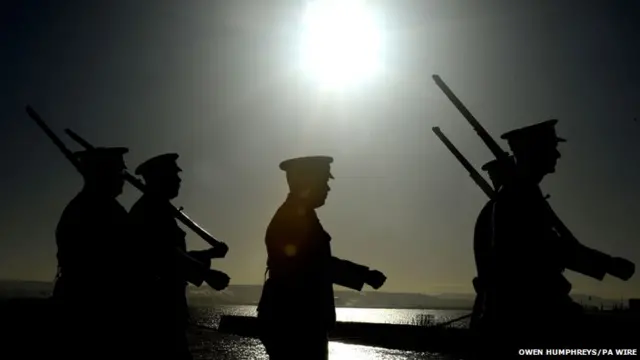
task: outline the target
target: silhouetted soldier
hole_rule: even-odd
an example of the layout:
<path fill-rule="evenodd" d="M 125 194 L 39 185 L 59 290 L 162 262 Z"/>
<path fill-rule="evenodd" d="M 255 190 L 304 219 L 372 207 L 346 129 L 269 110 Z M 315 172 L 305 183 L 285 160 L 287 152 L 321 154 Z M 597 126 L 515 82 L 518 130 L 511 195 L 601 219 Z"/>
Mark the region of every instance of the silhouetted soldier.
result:
<path fill-rule="evenodd" d="M 218 257 L 216 250 L 192 251 L 187 253 L 202 263 L 194 262 L 185 257 L 178 256 L 178 251 L 186 252 L 185 232 L 179 227 L 173 215 L 170 200 L 178 196 L 181 182 L 179 175 L 180 169 L 177 164 L 178 154 L 163 154 L 150 159 L 139 166 L 136 170 L 136 175 L 141 175 L 145 183 L 145 193 L 132 207 L 129 214 L 136 231 L 136 235 L 148 249 L 146 260 L 153 277 L 151 301 L 152 320 L 148 327 L 154 342 L 156 355 L 176 359 L 191 359 L 186 334 L 189 316 L 186 294 L 187 281 L 199 287 L 205 281 L 215 289 L 222 290 L 228 285 L 229 277 L 224 273 L 210 269 L 211 258 Z"/>
<path fill-rule="evenodd" d="M 563 239 L 558 236 L 545 199 L 538 185 L 546 175 L 555 172 L 556 162 L 561 157 L 556 145 L 566 140 L 557 137 L 555 130 L 556 119 L 540 123 L 503 134 L 515 158 L 515 171 L 509 175 L 508 181 L 501 186 L 491 207 L 492 221 L 492 233 L 488 258 L 490 263 L 486 281 L 481 281 L 487 294 L 482 320 L 483 328 L 493 333 L 500 331 L 507 332 L 512 337 L 520 335 L 523 340 L 527 333 L 538 345 L 543 339 L 554 340 L 554 336 L 565 336 L 577 329 L 583 309 L 568 296 L 572 285 L 563 277 L 563 271 L 575 258 L 576 240 Z M 590 264 L 584 270 L 593 275 L 608 273 L 626 280 L 634 273 L 634 265 L 624 259 L 608 257 L 608 260 Z M 598 259 L 597 253 L 591 259 Z"/>
<path fill-rule="evenodd" d="M 470 322 L 470 328 L 476 330 L 481 319 L 486 296 L 485 287 L 482 282 L 491 278 L 490 272 L 492 263 L 491 256 L 492 221 L 492 214 L 494 199 L 490 199 L 483 207 L 476 222 L 474 233 L 474 255 L 477 272 L 477 276 L 473 280 L 473 286 L 476 293 L 476 298 L 474 303 L 473 312 Z M 494 190 L 497 191 L 501 188 L 507 175 L 505 167 L 499 160 L 492 160 L 483 165 L 481 169 L 487 172 L 492 183 Z"/>
<path fill-rule="evenodd" d="M 58 329 L 56 335 L 59 340 L 58 349 L 64 358 L 83 358 L 96 351 L 109 358 L 136 356 L 136 340 L 131 330 L 136 327 L 134 310 L 137 297 L 136 288 L 141 272 L 136 260 L 137 254 L 135 248 L 131 248 L 131 236 L 127 213 L 116 199 L 122 192 L 124 184 L 123 172 L 126 168 L 123 156 L 129 150 L 125 148 L 98 148 L 75 153 L 84 179 L 84 187 L 67 206 L 64 210 L 56 230 L 58 269 L 53 298 L 59 307 Z"/>
<path fill-rule="evenodd" d="M 329 191 L 328 181 L 333 178 L 330 172 L 331 157 L 315 156 L 292 159 L 282 162 L 279 167 L 285 171 L 290 190 L 288 197 L 275 214 L 268 227 L 265 240 L 268 254 L 267 270 L 268 274 L 258 308 L 258 317 L 261 324 L 261 339 L 271 359 L 328 359 L 328 332 L 336 323 L 333 283 L 357 290 L 361 290 L 365 283 L 376 289 L 380 288 L 386 279 L 382 273 L 332 256 L 330 242 L 332 237 L 323 229 L 314 209 L 323 206 Z"/>

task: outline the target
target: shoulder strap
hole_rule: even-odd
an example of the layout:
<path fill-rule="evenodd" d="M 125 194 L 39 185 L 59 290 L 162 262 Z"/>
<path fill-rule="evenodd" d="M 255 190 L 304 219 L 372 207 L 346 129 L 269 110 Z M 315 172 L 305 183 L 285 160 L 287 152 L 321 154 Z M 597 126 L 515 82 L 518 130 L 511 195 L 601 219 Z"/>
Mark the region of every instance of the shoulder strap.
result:
<path fill-rule="evenodd" d="M 494 249 L 496 244 L 496 230 L 495 232 L 496 224 L 496 207 L 497 201 L 493 201 L 492 205 L 491 206 L 491 221 L 490 219 L 491 226 L 491 230 L 490 243 L 489 247 L 490 251 Z"/>
<path fill-rule="evenodd" d="M 263 282 L 266 283 L 267 277 L 267 275 L 269 271 L 269 267 L 267 266 L 265 269 Z"/>

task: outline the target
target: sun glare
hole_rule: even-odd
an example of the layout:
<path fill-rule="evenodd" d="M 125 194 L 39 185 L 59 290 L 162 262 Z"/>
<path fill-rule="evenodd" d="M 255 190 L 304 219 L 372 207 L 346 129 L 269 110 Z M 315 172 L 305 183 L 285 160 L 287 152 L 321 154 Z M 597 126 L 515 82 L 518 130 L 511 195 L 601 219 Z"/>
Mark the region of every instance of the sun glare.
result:
<path fill-rule="evenodd" d="M 368 79 L 380 69 L 380 52 L 381 42 L 379 29 L 371 10 L 367 7 L 366 0 L 312 0 L 307 5 L 303 20 L 301 64 L 305 73 L 321 83 L 333 87 L 343 87 L 352 85 Z"/>

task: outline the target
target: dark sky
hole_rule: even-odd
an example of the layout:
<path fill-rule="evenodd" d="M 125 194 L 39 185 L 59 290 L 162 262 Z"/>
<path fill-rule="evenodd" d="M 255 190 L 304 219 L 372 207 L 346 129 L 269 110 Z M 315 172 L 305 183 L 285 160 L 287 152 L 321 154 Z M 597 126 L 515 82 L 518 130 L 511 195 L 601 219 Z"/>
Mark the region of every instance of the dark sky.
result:
<path fill-rule="evenodd" d="M 563 153 L 556 172 L 542 184 L 558 214 L 584 244 L 640 262 L 640 197 L 640 124 L 632 120 L 640 115 L 640 1 L 519 1 L 371 1 L 383 33 L 382 72 L 362 85 L 339 92 L 327 92 L 294 70 L 302 9 L 301 1 L 97 1 L 39 2 L 26 0 L 1 3 L 0 162 L 3 166 L 0 224 L 0 278 L 51 280 L 56 270 L 54 230 L 61 211 L 81 187 L 81 178 L 23 111 L 30 103 L 60 136 L 69 127 L 98 146 L 128 146 L 130 169 L 153 155 L 178 151 L 184 179 L 182 195 L 176 200 L 192 218 L 231 245 L 229 256 L 215 265 L 229 273 L 235 284 L 261 284 L 266 257 L 263 239 L 267 223 L 286 195 L 286 181 L 277 164 L 285 158 L 323 153 L 335 157 L 333 188 L 326 206 L 318 214 L 333 237 L 334 254 L 380 269 L 388 274 L 387 291 L 438 292 L 470 292 L 475 270 L 472 251 L 473 227 L 485 197 L 430 129 L 438 125 L 478 169 L 492 155 L 433 82 L 430 75 L 438 72 L 495 138 L 507 130 L 558 117 L 558 133 L 570 141 L 560 146 Z M 602 283 L 570 273 L 575 291 L 614 297 L 640 296 L 640 276 L 625 283 L 609 276 Z M 128 208 L 140 194 L 129 186 L 120 200 Z M 205 248 L 204 242 L 189 233 L 190 247 Z"/>

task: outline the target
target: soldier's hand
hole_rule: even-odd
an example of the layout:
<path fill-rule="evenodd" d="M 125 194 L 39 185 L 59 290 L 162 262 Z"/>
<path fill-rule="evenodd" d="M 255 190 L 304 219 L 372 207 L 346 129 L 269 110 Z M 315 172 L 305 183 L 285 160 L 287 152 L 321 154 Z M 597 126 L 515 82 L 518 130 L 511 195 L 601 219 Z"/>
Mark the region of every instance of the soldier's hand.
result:
<path fill-rule="evenodd" d="M 223 243 L 221 243 L 208 250 L 207 249 L 207 253 L 210 257 L 210 259 L 217 258 L 224 258 L 228 252 L 229 248 L 227 244 Z"/>
<path fill-rule="evenodd" d="M 214 270 L 209 270 L 205 276 L 204 281 L 211 287 L 216 290 L 220 291 L 225 289 L 228 285 L 230 281 L 230 277 L 226 274 L 220 271 Z"/>
<path fill-rule="evenodd" d="M 635 272 L 635 264 L 623 258 L 616 257 L 612 258 L 610 266 L 608 272 L 609 274 L 625 281 L 631 278 Z"/>
<path fill-rule="evenodd" d="M 370 270 L 368 274 L 367 275 L 366 283 L 373 288 L 377 290 L 378 289 L 384 284 L 386 280 L 386 276 L 381 272 L 377 270 Z"/>

